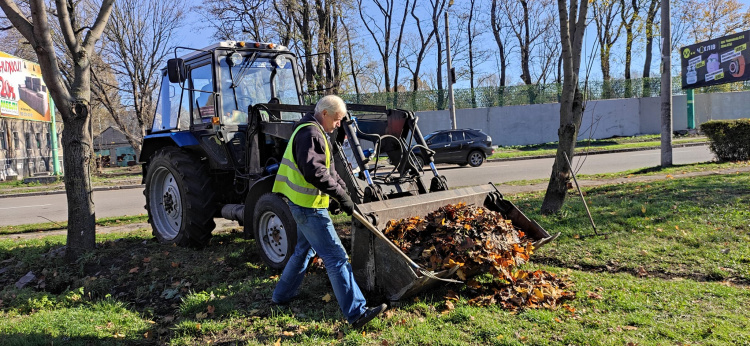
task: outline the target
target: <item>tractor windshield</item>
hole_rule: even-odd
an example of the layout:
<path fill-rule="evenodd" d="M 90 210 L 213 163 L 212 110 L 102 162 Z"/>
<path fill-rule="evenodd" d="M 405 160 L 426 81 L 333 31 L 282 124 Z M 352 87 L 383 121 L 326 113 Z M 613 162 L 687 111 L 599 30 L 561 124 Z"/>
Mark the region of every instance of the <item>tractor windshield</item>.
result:
<path fill-rule="evenodd" d="M 247 122 L 247 112 L 249 106 L 259 103 L 279 103 L 296 105 L 300 104 L 294 73 L 294 65 L 289 56 L 280 55 L 272 59 L 249 54 L 243 57 L 242 62 L 230 65 L 229 57 L 223 56 L 219 58 L 221 81 L 222 124 L 242 124 Z M 295 113 L 284 114 L 284 117 L 295 117 L 287 120 L 295 120 L 300 117 Z"/>

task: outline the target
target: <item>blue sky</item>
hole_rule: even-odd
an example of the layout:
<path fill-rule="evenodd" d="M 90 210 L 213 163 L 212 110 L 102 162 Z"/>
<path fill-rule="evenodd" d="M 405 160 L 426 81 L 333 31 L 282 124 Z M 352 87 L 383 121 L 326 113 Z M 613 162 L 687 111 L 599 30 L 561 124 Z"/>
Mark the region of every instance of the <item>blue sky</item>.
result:
<path fill-rule="evenodd" d="M 215 43 L 211 36 L 213 30 L 209 28 L 201 28 L 199 24 L 205 22 L 205 18 L 197 13 L 189 13 L 188 22 L 192 24 L 183 30 L 180 45 L 198 48 Z M 596 45 L 595 27 L 591 24 L 587 30 L 584 46 L 584 57 L 581 68 L 583 74 L 587 64 L 591 64 L 590 79 L 596 80 L 601 78 L 598 56 L 598 45 Z M 622 52 L 613 52 L 612 71 L 613 78 L 621 78 L 623 71 L 623 62 L 624 58 Z M 634 50 L 632 68 L 633 76 L 640 76 L 643 63 L 642 48 Z M 520 84 L 520 68 L 516 66 L 511 66 L 508 72 L 510 84 Z M 654 53 L 652 60 L 652 74 L 657 73 L 660 61 L 658 43 L 655 42 Z M 497 69 L 495 59 L 491 59 L 478 68 L 487 73 L 494 73 Z M 435 67 L 434 58 L 427 58 L 431 61 L 425 61 L 425 68 L 434 74 Z M 486 45 L 496 46 L 490 32 L 480 39 L 486 41 Z M 468 87 L 468 81 L 460 79 L 455 87 L 461 88 Z M 673 70 L 677 71 L 680 61 L 673 57 Z M 191 4 L 196 5 L 203 4 L 201 0 L 186 0 Z M 374 49 L 370 55 L 372 59 L 379 59 L 377 53 Z M 738 0 L 746 6 L 750 5 L 750 0 Z M 451 25 L 458 20 L 451 19 Z M 625 38 L 620 38 L 621 45 Z M 456 60 L 454 55 L 454 66 Z"/>

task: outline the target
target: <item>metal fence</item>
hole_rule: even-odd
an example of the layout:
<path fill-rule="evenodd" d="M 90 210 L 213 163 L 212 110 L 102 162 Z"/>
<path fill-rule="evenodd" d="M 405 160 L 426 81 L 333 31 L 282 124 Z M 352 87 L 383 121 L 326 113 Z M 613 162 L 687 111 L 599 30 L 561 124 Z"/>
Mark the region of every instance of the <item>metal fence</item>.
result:
<path fill-rule="evenodd" d="M 454 101 L 457 109 L 494 107 L 502 106 L 553 103 L 558 103 L 562 90 L 561 84 L 551 84 L 525 85 L 498 87 L 484 87 L 460 89 L 454 89 Z M 340 95 L 347 103 L 356 103 L 380 105 L 414 111 L 426 111 L 448 109 L 448 90 L 420 90 L 415 92 L 405 92 L 345 94 Z M 580 85 L 585 92 L 586 100 L 594 100 L 651 97 L 659 97 L 661 90 L 660 78 L 642 78 L 628 80 L 622 79 L 606 81 L 590 81 Z M 696 93 L 750 91 L 750 81 L 694 89 Z M 678 76 L 673 78 L 672 85 L 673 95 L 685 94 L 681 87 L 681 80 Z M 309 98 L 310 103 L 315 102 L 319 97 L 313 96 Z"/>

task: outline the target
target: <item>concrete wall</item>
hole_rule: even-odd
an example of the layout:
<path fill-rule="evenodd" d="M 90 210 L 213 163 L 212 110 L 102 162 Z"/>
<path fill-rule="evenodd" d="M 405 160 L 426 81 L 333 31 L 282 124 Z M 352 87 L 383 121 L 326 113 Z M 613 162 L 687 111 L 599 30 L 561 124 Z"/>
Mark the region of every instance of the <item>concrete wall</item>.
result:
<path fill-rule="evenodd" d="M 493 144 L 502 146 L 536 144 L 558 141 L 557 130 L 559 126 L 559 104 L 541 104 L 535 105 L 513 106 L 456 110 L 457 127 L 481 129 L 492 137 Z M 660 107 L 660 98 L 623 99 L 588 101 L 579 134 L 579 139 L 590 138 L 600 139 L 616 136 L 630 136 L 642 134 L 657 134 L 661 132 Z M 750 116 L 750 92 L 697 94 L 695 98 L 696 125 L 710 120 L 746 118 Z M 423 134 L 450 128 L 451 124 L 448 110 L 417 112 L 418 123 Z M 673 127 L 675 131 L 687 129 L 686 95 L 673 96 Z"/>

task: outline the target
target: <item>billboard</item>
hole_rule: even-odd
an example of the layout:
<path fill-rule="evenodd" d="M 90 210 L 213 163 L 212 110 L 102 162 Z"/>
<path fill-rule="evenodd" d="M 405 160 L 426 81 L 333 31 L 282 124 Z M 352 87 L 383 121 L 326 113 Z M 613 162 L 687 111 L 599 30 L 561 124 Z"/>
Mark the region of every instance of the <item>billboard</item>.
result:
<path fill-rule="evenodd" d="M 748 50 L 750 43 L 750 30 L 734 34 L 684 47 L 680 49 L 682 72 L 682 89 L 688 89 L 748 80 L 750 79 L 750 54 Z"/>
<path fill-rule="evenodd" d="M 51 122 L 49 94 L 42 78 L 41 70 L 39 65 L 2 52 L 0 52 L 0 117 L 47 122 Z"/>

